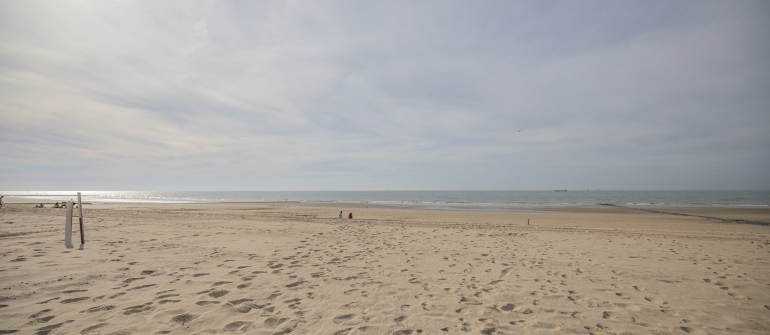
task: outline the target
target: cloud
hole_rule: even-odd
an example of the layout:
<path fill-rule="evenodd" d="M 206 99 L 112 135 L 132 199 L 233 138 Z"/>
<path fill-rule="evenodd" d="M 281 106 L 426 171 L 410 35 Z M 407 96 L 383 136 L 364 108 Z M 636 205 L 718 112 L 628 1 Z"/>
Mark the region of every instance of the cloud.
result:
<path fill-rule="evenodd" d="M 762 41 L 770 28 L 765 18 L 770 10 L 763 2 L 522 3 L 404 2 L 380 3 L 296 2 L 224 3 L 209 2 L 46 2 L 0 3 L 0 144 L 4 149 L 0 154 L 0 189 L 104 188 L 177 189 L 547 189 L 568 187 L 635 188 L 770 188 L 770 137 L 767 133 L 770 46 Z"/>

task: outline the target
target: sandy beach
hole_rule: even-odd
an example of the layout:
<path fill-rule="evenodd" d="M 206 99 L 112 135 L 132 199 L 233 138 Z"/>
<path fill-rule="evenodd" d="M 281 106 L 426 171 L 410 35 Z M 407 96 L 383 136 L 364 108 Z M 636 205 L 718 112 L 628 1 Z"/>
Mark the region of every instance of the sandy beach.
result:
<path fill-rule="evenodd" d="M 547 208 L 518 212 L 429 210 L 386 206 L 315 203 L 162 204 L 97 203 L 85 205 L 85 249 L 79 251 L 77 229 L 74 249 L 64 248 L 64 209 L 40 208 L 19 199 L 8 199 L 0 212 L 0 334 L 400 334 L 770 334 L 770 227 L 612 207 Z M 770 222 L 770 210 L 762 208 L 669 209 L 665 211 L 730 219 Z M 336 218 L 340 210 L 355 215 L 353 220 Z"/>

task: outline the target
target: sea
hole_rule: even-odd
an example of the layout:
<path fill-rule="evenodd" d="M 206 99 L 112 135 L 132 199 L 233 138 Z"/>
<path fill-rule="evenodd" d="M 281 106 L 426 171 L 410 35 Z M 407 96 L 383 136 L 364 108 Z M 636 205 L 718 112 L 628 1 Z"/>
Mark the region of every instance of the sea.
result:
<path fill-rule="evenodd" d="M 363 203 L 436 209 L 504 211 L 509 210 L 524 210 L 549 207 L 596 206 L 607 204 L 626 206 L 672 207 L 770 207 L 770 191 L 704 191 L 598 190 L 505 191 L 475 191 L 469 190 L 447 191 L 389 191 L 81 191 L 82 201 L 153 203 L 203 203 L 296 202 Z M 5 191 L 1 195 L 28 198 L 32 201 L 67 201 L 76 198 L 77 191 Z"/>

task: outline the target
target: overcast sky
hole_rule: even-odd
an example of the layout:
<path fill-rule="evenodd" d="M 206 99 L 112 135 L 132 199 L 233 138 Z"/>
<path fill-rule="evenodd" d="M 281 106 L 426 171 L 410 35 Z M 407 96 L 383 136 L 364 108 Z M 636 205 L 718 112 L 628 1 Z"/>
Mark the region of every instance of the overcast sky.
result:
<path fill-rule="evenodd" d="M 24 1 L 0 1 L 0 190 L 392 190 L 445 189 L 512 190 L 563 189 L 770 189 L 770 1 L 753 1 L 175 1 Z"/>

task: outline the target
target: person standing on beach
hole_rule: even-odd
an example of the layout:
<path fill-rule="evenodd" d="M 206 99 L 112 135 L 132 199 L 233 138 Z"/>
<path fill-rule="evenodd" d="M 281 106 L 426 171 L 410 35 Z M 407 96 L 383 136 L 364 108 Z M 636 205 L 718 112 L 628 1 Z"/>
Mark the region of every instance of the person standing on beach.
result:
<path fill-rule="evenodd" d="M 343 211 L 340 211 L 339 216 L 340 219 L 344 218 L 343 217 Z"/>

